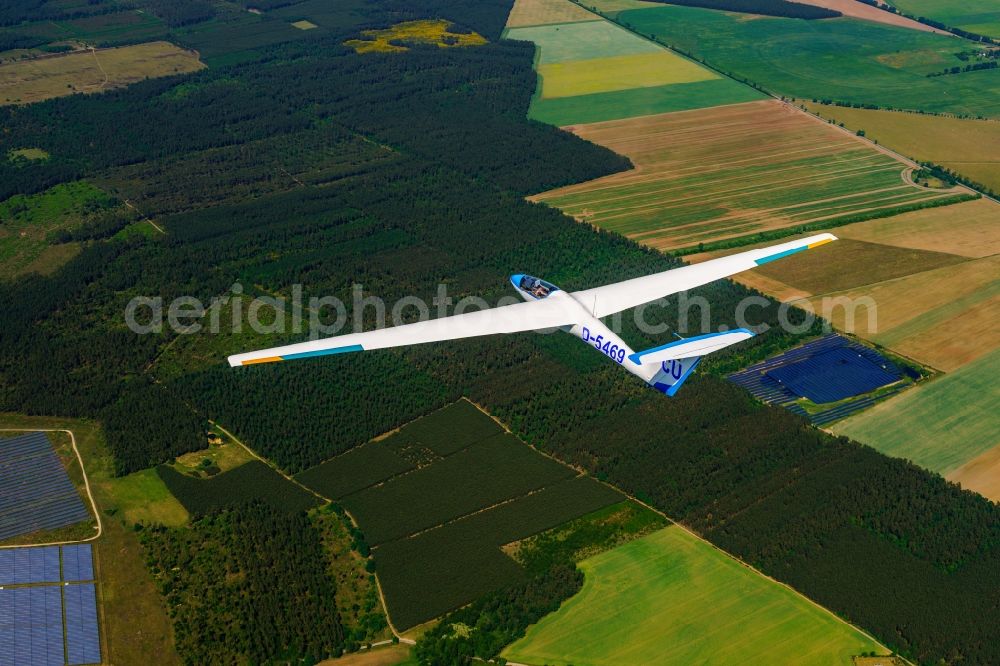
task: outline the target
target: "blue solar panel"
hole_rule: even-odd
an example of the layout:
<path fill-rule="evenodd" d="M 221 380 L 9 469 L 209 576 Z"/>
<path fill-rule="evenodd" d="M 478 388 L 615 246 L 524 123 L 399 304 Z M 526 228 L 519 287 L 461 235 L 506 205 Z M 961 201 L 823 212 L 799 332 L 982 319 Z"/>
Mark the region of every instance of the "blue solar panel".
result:
<path fill-rule="evenodd" d="M 63 581 L 88 581 L 94 579 L 92 556 L 92 549 L 90 544 L 62 546 Z"/>
<path fill-rule="evenodd" d="M 59 546 L 6 549 L 0 550 L 0 585 L 56 582 L 60 581 Z"/>
<path fill-rule="evenodd" d="M 851 348 L 842 347 L 823 351 L 806 359 L 770 370 L 767 375 L 796 394 L 807 398 L 817 404 L 830 403 L 866 393 L 885 385 L 891 384 L 900 378 L 897 370 L 876 365 L 868 357 Z"/>
<path fill-rule="evenodd" d="M 28 664 L 43 666 L 60 666 L 65 663 L 64 655 L 61 594 L 58 586 L 0 589 L 0 666 Z"/>
<path fill-rule="evenodd" d="M 96 593 L 94 583 L 63 586 L 65 608 L 67 657 L 69 665 L 92 664 L 101 663 L 101 653 L 97 620 Z"/>
<path fill-rule="evenodd" d="M 0 439 L 0 539 L 41 530 L 65 526 L 87 519 L 90 515 L 44 433 L 30 433 L 16 437 Z"/>

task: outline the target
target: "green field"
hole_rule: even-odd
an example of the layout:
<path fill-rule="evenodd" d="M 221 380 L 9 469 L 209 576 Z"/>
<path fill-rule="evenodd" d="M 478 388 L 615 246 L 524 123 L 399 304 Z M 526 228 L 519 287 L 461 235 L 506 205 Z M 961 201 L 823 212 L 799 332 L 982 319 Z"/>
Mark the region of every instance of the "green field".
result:
<path fill-rule="evenodd" d="M 993 0 L 887 0 L 893 5 L 905 13 L 915 16 L 923 16 L 940 22 L 951 27 L 960 28 L 967 31 L 1000 39 L 1000 6 Z"/>
<path fill-rule="evenodd" d="M 717 74 L 652 42 L 608 21 L 601 20 L 507 29 L 507 38 L 534 42 L 537 46 L 536 63 L 540 80 L 539 92 L 533 101 L 529 113 L 530 118 L 558 126 L 607 120 L 748 101 L 760 98 L 760 93 Z"/>
<path fill-rule="evenodd" d="M 928 78 L 927 74 L 966 64 L 954 54 L 975 48 L 970 42 L 950 37 L 850 19 L 811 21 L 766 17 L 747 21 L 744 15 L 678 6 L 667 6 L 618 12 L 617 19 L 643 34 L 654 34 L 657 40 L 700 58 L 722 71 L 757 82 L 774 93 L 799 98 L 874 104 L 885 107 L 1000 117 L 1000 69 Z"/>
<path fill-rule="evenodd" d="M 834 431 L 869 445 L 889 455 L 905 458 L 944 475 L 955 470 L 968 461 L 1000 444 L 1000 411 L 995 408 L 1000 402 L 1000 386 L 996 379 L 1000 370 L 1000 349 L 951 373 L 947 374 L 833 426 Z"/>
<path fill-rule="evenodd" d="M 511 661 L 539 665 L 609 666 L 619 664 L 824 664 L 849 666 L 852 655 L 882 649 L 873 641 L 802 598 L 755 573 L 674 525 L 579 563 L 585 574 L 584 588 L 555 612 L 528 629 L 526 636 L 507 648 L 502 655 Z"/>
<path fill-rule="evenodd" d="M 713 80 L 635 89 L 551 99 L 534 99 L 528 116 L 535 120 L 557 126 L 564 126 L 580 123 L 589 123 L 663 113 L 705 108 L 723 104 L 732 104 L 762 99 L 764 95 L 750 87 L 737 84 L 726 77 Z"/>

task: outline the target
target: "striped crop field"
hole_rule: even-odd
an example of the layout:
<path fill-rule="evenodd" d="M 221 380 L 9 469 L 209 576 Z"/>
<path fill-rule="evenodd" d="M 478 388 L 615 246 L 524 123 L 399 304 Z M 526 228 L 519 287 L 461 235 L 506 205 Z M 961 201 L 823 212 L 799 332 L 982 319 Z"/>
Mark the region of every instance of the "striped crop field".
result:
<path fill-rule="evenodd" d="M 671 250 L 761 232 L 911 206 L 956 195 L 956 191 L 919 188 L 907 182 L 905 164 L 841 130 L 802 113 L 778 101 L 770 100 L 581 125 L 569 128 L 580 137 L 628 156 L 637 167 L 633 170 L 536 195 L 531 199 L 554 205 L 579 220 L 612 230 L 656 248 Z"/>

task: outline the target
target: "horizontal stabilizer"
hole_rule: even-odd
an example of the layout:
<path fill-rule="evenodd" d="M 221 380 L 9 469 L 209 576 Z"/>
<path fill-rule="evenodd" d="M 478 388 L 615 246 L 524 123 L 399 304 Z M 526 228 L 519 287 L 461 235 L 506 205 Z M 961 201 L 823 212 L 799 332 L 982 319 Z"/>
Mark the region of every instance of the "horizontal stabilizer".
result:
<path fill-rule="evenodd" d="M 753 333 L 747 329 L 742 328 L 720 333 L 713 333 L 679 340 L 657 347 L 631 354 L 629 358 L 634 364 L 643 365 L 685 358 L 700 357 L 753 337 Z"/>

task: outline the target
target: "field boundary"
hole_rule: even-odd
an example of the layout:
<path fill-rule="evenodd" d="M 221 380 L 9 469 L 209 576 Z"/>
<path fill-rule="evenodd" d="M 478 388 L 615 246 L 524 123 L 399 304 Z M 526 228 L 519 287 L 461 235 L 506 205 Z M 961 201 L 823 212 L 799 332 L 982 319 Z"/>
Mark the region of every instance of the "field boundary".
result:
<path fill-rule="evenodd" d="M 103 525 L 97 505 L 92 493 L 87 474 L 82 458 L 77 446 L 74 433 L 70 429 L 56 428 L 0 428 L 0 432 L 64 432 L 69 434 L 73 451 L 80 466 L 86 493 L 89 500 L 94 517 L 97 523 L 97 533 L 84 539 L 0 546 L 0 549 L 30 548 L 43 546 L 66 545 L 91 542 L 99 538 L 103 533 Z"/>

